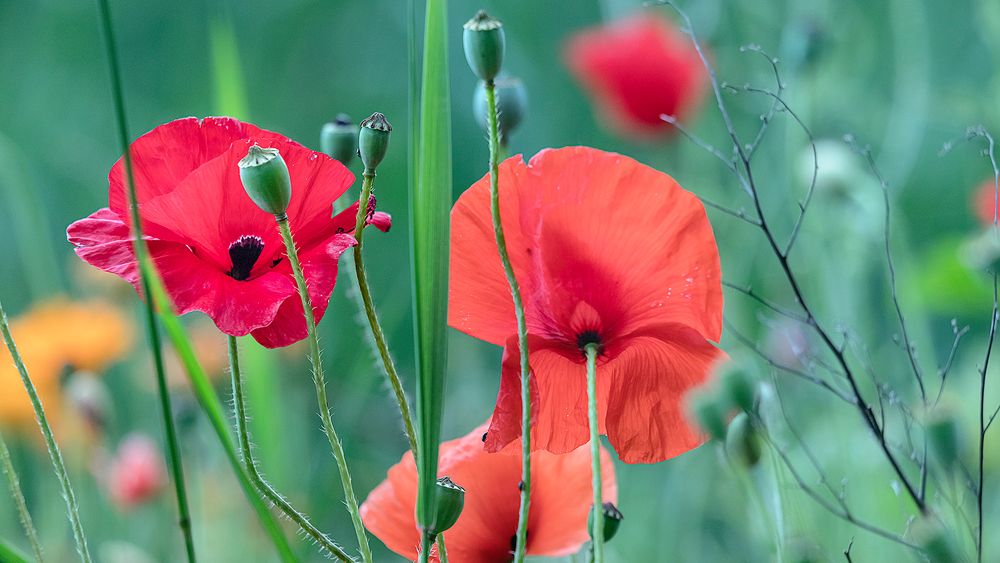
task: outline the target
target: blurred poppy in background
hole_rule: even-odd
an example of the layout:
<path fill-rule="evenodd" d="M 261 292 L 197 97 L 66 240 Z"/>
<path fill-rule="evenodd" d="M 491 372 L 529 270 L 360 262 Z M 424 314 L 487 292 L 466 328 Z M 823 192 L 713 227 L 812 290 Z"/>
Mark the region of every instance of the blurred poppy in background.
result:
<path fill-rule="evenodd" d="M 629 136 L 651 137 L 670 132 L 675 128 L 661 119 L 663 113 L 683 121 L 696 109 L 708 83 L 707 73 L 690 39 L 680 32 L 671 21 L 651 12 L 643 12 L 629 18 L 581 32 L 572 37 L 567 46 L 565 57 L 570 70 L 591 95 L 600 111 L 616 130 Z"/>
<path fill-rule="evenodd" d="M 972 202 L 972 210 L 980 224 L 984 226 L 990 226 L 994 224 L 995 216 L 997 193 L 996 178 L 990 177 L 979 185 L 973 195 Z"/>
<path fill-rule="evenodd" d="M 714 235 L 701 202 L 669 176 L 621 155 L 584 147 L 542 150 L 526 165 L 518 155 L 500 166 L 499 188 L 504 228 L 511 260 L 524 297 L 532 371 L 532 447 L 564 454 L 589 441 L 584 346 L 595 343 L 600 351 L 597 370 L 600 432 L 607 436 L 622 460 L 631 464 L 661 461 L 695 448 L 703 439 L 685 419 L 682 403 L 685 393 L 702 383 L 720 352 L 713 344 L 721 337 L 722 303 L 720 262 Z M 496 452 L 521 435 L 521 408 L 517 330 L 511 294 L 499 260 L 490 214 L 489 177 L 484 177 L 461 196 L 452 211 L 449 323 L 458 330 L 504 348 L 500 387 L 485 448 Z"/>
<path fill-rule="evenodd" d="M 241 183 L 237 163 L 254 143 L 279 150 L 288 167 L 293 189 L 288 214 L 318 322 L 324 314 L 336 280 L 338 257 L 357 242 L 349 233 L 354 229 L 357 204 L 331 218 L 332 203 L 350 187 L 355 177 L 341 163 L 282 136 L 230 118 L 216 117 L 202 119 L 184 118 L 162 125 L 139 138 L 130 147 L 134 161 L 136 186 L 148 247 L 172 300 L 181 314 L 195 310 L 207 313 L 222 332 L 235 336 L 250 334 L 267 348 L 286 346 L 307 336 L 302 306 L 274 217 L 258 208 L 247 195 Z M 109 206 L 69 226 L 68 237 L 80 257 L 95 267 L 117 274 L 139 288 L 130 230 L 123 162 L 119 159 L 110 172 Z"/>
<path fill-rule="evenodd" d="M 120 509 L 127 510 L 154 498 L 164 487 L 167 481 L 166 470 L 157 444 L 149 437 L 143 434 L 133 434 L 126 437 L 121 444 L 107 471 L 106 480 L 108 491 L 112 499 Z"/>
<path fill-rule="evenodd" d="M 483 450 L 482 436 L 488 425 L 484 424 L 463 437 L 443 443 L 440 450 L 439 475 L 447 476 L 466 490 L 464 508 L 456 524 L 445 533 L 448 558 L 456 563 L 505 563 L 510 561 L 519 513 L 521 471 L 520 444 L 516 441 L 506 452 L 488 453 Z M 538 451 L 531 455 L 532 495 L 527 536 L 527 555 L 559 557 L 576 553 L 589 538 L 587 523 L 592 502 L 591 461 L 589 448 L 583 447 L 561 456 Z M 387 479 L 374 489 L 361 507 L 362 518 L 366 527 L 393 551 L 410 560 L 419 553 L 420 535 L 414 519 L 417 484 L 417 475 L 412 453 L 408 452 L 388 472 Z M 603 447 L 601 453 L 604 501 L 617 502 L 617 491 L 613 461 Z"/>

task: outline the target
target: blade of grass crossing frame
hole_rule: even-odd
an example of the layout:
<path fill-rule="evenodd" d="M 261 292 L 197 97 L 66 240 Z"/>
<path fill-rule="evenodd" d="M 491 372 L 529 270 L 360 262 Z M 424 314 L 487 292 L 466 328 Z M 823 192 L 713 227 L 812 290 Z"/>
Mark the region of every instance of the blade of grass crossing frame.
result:
<path fill-rule="evenodd" d="M 29 563 L 30 560 L 27 555 L 18 550 L 5 541 L 0 538 L 0 563 Z"/>
<path fill-rule="evenodd" d="M 447 0 L 428 0 L 426 6 L 422 80 L 420 101 L 417 176 L 411 195 L 412 220 L 411 255 L 414 277 L 414 305 L 418 380 L 417 389 L 417 409 L 419 424 L 418 486 L 417 519 L 419 526 L 425 530 L 434 525 L 435 492 L 444 378 L 447 360 L 447 303 L 449 216 L 452 183 L 451 126 L 447 46 Z M 420 560 L 425 560 L 429 548 L 428 537 L 423 533 L 425 546 Z"/>

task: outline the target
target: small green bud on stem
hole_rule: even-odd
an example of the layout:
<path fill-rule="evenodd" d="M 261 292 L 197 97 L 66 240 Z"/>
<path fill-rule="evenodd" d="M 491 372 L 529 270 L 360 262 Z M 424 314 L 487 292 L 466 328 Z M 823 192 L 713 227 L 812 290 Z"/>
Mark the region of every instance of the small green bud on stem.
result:
<path fill-rule="evenodd" d="M 616 534 L 624 517 L 613 503 L 605 502 L 602 508 L 604 518 L 603 529 L 604 543 L 609 542 Z M 592 535 L 594 515 L 594 507 L 592 504 L 588 517 L 588 529 Z"/>
<path fill-rule="evenodd" d="M 451 528 L 457 521 L 461 514 L 464 507 L 464 500 L 465 490 L 446 476 L 437 479 L 436 484 L 437 497 L 436 512 L 432 534 L 435 536 Z"/>
<path fill-rule="evenodd" d="M 726 436 L 726 449 L 730 458 L 741 463 L 747 467 L 753 467 L 759 462 L 761 455 L 761 448 L 760 439 L 747 413 L 741 412 L 735 416 L 729 425 Z"/>
<path fill-rule="evenodd" d="M 481 10 L 464 25 L 463 42 L 466 59 L 473 72 L 482 80 L 486 82 L 494 81 L 501 69 L 505 48 L 505 37 L 502 23 L 488 15 L 485 11 Z"/>
<path fill-rule="evenodd" d="M 340 113 L 332 122 L 326 123 L 321 130 L 320 143 L 322 152 L 348 166 L 358 152 L 359 129 L 347 114 Z"/>
<path fill-rule="evenodd" d="M 360 130 L 358 140 L 359 154 L 366 172 L 374 173 L 376 169 L 387 153 L 389 139 L 392 129 L 384 114 L 376 112 L 360 123 Z"/>
<path fill-rule="evenodd" d="M 277 149 L 271 148 L 262 148 L 255 143 L 248 151 L 247 155 L 239 161 L 240 177 L 246 192 L 258 207 L 280 219 L 284 217 L 291 198 L 291 186 L 289 172 L 286 164 Z"/>
<path fill-rule="evenodd" d="M 742 366 L 731 360 L 719 367 L 718 376 L 722 391 L 731 404 L 745 412 L 753 412 L 756 398 L 756 391 L 754 382 L 750 374 L 745 371 Z"/>
<path fill-rule="evenodd" d="M 952 409 L 946 404 L 942 403 L 929 414 L 925 423 L 927 435 L 933 452 L 943 467 L 951 469 L 958 462 L 961 454 L 961 434 L 958 421 Z"/>
<path fill-rule="evenodd" d="M 690 410 L 701 430 L 714 440 L 725 440 L 726 434 L 725 412 L 715 393 L 708 390 L 702 390 L 691 398 Z"/>

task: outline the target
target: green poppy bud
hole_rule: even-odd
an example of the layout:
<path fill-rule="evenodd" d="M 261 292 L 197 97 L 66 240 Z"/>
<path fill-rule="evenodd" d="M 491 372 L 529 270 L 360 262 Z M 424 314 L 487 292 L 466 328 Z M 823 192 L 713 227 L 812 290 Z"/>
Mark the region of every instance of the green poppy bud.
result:
<path fill-rule="evenodd" d="M 732 361 L 728 361 L 720 367 L 717 373 L 722 391 L 733 406 L 737 407 L 745 412 L 752 412 L 755 406 L 756 394 L 755 383 L 751 375 L 741 366 Z"/>
<path fill-rule="evenodd" d="M 513 77 L 505 77 L 495 80 L 496 104 L 500 144 L 506 144 L 508 137 L 518 126 L 523 119 L 527 108 L 527 92 L 521 80 Z M 486 94 L 485 82 L 480 81 L 477 85 L 474 93 L 473 102 L 474 117 L 482 129 L 488 133 L 488 116 L 489 112 Z"/>
<path fill-rule="evenodd" d="M 505 48 L 505 37 L 502 23 L 488 15 L 485 11 L 481 10 L 464 25 L 463 40 L 465 55 L 469 65 L 473 72 L 483 81 L 493 81 L 500 72 Z"/>
<path fill-rule="evenodd" d="M 605 543 L 611 541 L 617 532 L 623 519 L 623 515 L 612 502 L 603 503 L 603 514 L 604 518 L 603 525 L 603 535 Z M 588 519 L 588 530 L 591 534 L 591 538 L 593 538 L 592 529 L 593 531 L 594 508 L 592 504 Z"/>
<path fill-rule="evenodd" d="M 326 123 L 321 130 L 320 143 L 322 152 L 339 161 L 346 166 L 352 161 L 358 150 L 359 131 L 358 126 L 354 124 L 348 115 L 341 113 L 331 122 Z"/>
<path fill-rule="evenodd" d="M 730 458 L 744 464 L 747 467 L 753 467 L 759 462 L 761 455 L 761 447 L 760 440 L 750 418 L 744 411 L 735 416 L 729 425 L 726 436 L 726 449 Z"/>
<path fill-rule="evenodd" d="M 288 168 L 278 150 L 273 148 L 262 148 L 255 143 L 248 151 L 247 155 L 239 161 L 240 177 L 246 192 L 259 208 L 278 217 L 284 217 L 291 197 L 291 184 Z"/>
<path fill-rule="evenodd" d="M 929 414 L 925 424 L 927 435 L 934 453 L 941 464 L 945 467 L 951 468 L 959 460 L 961 448 L 961 434 L 958 421 L 952 409 L 943 403 Z"/>
<path fill-rule="evenodd" d="M 358 140 L 359 154 L 366 171 L 374 172 L 385 156 L 387 152 L 390 134 L 392 130 L 391 124 L 387 120 L 384 114 L 376 112 L 360 123 L 360 131 Z"/>
<path fill-rule="evenodd" d="M 723 408 L 715 394 L 711 392 L 703 390 L 692 397 L 690 406 L 690 410 L 702 431 L 709 435 L 710 438 L 716 440 L 724 440 L 726 436 L 725 414 Z"/>
<path fill-rule="evenodd" d="M 911 528 L 912 536 L 917 544 L 923 549 L 931 563 L 955 563 L 964 560 L 960 555 L 954 539 L 948 530 L 941 526 L 939 522 L 928 517 L 924 517 L 914 522 Z"/>
<path fill-rule="evenodd" d="M 446 476 L 436 480 L 437 495 L 436 510 L 433 533 L 435 535 L 442 533 L 452 527 L 457 521 L 461 514 L 464 507 L 464 500 L 465 490 Z"/>

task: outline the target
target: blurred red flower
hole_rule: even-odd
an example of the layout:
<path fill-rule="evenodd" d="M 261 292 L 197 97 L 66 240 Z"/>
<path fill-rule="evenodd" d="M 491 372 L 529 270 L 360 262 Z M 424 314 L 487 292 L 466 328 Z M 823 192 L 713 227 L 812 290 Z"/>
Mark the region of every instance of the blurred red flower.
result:
<path fill-rule="evenodd" d="M 461 438 L 441 444 L 439 472 L 466 489 L 464 509 L 456 524 L 445 533 L 449 560 L 455 563 L 505 563 L 511 560 L 512 544 L 518 521 L 521 473 L 519 441 L 512 445 L 509 452 L 487 453 L 482 450 L 482 434 L 486 428 L 486 423 Z M 559 557 L 577 552 L 588 539 L 587 522 L 592 500 L 589 448 L 584 447 L 564 455 L 536 452 L 532 454 L 532 495 L 529 517 L 527 555 Z M 417 483 L 417 474 L 412 453 L 408 452 L 388 472 L 387 479 L 372 491 L 360 509 L 364 525 L 393 551 L 406 558 L 414 559 L 419 552 L 420 535 L 414 518 Z M 607 451 L 602 448 L 603 500 L 616 503 L 617 491 L 613 463 Z"/>
<path fill-rule="evenodd" d="M 590 92 L 600 109 L 622 133 L 646 137 L 672 131 L 674 127 L 661 120 L 661 114 L 670 115 L 682 120 L 696 108 L 707 85 L 707 73 L 693 45 L 669 20 L 649 12 L 644 12 L 624 20 L 578 33 L 570 40 L 566 53 L 567 64 L 575 76 Z"/>
<path fill-rule="evenodd" d="M 712 230 L 701 202 L 667 175 L 620 155 L 583 147 L 542 150 L 526 165 L 518 155 L 500 166 L 500 202 L 509 254 L 525 300 L 532 368 L 533 447 L 565 454 L 589 441 L 584 346 L 595 341 L 602 351 L 598 360 L 598 393 L 600 425 L 623 461 L 630 463 L 657 462 L 699 446 L 702 437 L 685 421 L 682 400 L 687 391 L 703 382 L 719 352 L 711 342 L 721 337 L 722 299 L 719 257 Z M 490 218 L 489 181 L 486 176 L 462 195 L 452 210 L 450 325 L 470 335 L 505 347 L 499 392 L 485 448 L 496 452 L 521 435 L 521 411 L 518 343 L 511 295 L 499 259 Z"/>
<path fill-rule="evenodd" d="M 183 118 L 160 126 L 140 137 L 130 146 L 144 232 L 152 256 L 172 300 L 181 314 L 196 310 L 206 313 L 223 333 L 235 336 L 250 334 L 265 347 L 282 347 L 303 339 L 307 334 L 301 303 L 274 217 L 258 208 L 246 194 L 240 180 L 237 163 L 254 143 L 279 149 L 289 168 L 293 193 L 288 212 L 318 322 L 325 311 L 335 283 L 339 255 L 357 242 L 352 235 L 357 209 L 355 205 L 331 218 L 333 202 L 350 187 L 355 178 L 346 167 L 325 155 L 310 150 L 278 134 L 230 118 L 214 117 L 205 119 Z M 116 274 L 139 288 L 138 272 L 132 247 L 123 161 L 119 160 L 110 171 L 109 206 L 68 227 L 68 238 L 81 258 L 97 268 Z M 372 223 L 382 230 L 388 229 L 388 215 L 372 212 Z"/>
<path fill-rule="evenodd" d="M 143 503 L 158 494 L 166 484 L 166 474 L 163 461 L 156 444 L 148 436 L 137 434 L 126 437 L 122 443 L 108 470 L 107 481 L 110 495 L 116 505 L 123 509 L 127 509 Z"/>
<path fill-rule="evenodd" d="M 973 211 L 981 225 L 986 226 L 990 226 L 994 224 L 996 204 L 996 183 L 995 178 L 991 177 L 981 183 L 974 194 L 972 203 Z"/>

